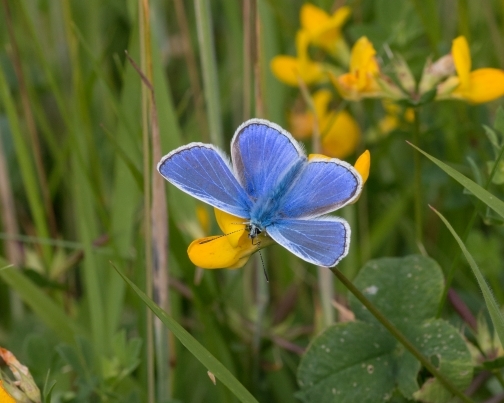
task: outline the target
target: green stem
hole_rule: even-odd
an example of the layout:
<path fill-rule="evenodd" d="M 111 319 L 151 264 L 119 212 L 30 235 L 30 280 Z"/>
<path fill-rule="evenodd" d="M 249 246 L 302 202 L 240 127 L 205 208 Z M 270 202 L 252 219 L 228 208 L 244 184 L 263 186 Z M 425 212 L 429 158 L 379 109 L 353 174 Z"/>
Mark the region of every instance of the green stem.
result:
<path fill-rule="evenodd" d="M 448 273 L 446 277 L 445 285 L 438 309 L 436 318 L 440 318 L 447 296 L 450 287 L 454 277 L 455 272 L 459 259 L 461 255 L 461 250 L 458 246 L 454 254 L 454 258 L 451 265 Z M 472 228 L 475 220 L 477 216 L 478 208 L 481 202 L 477 199 L 475 206 L 471 215 L 469 219 L 466 227 L 461 238 L 464 244 L 465 243 Z M 493 178 L 497 170 L 497 168 L 501 159 L 504 154 L 504 145 L 500 151 L 492 170 L 484 186 L 484 189 L 487 190 L 490 185 Z"/>
<path fill-rule="evenodd" d="M 422 217 L 422 194 L 421 171 L 421 161 L 419 153 L 414 153 L 414 170 L 415 192 L 415 225 L 416 243 L 422 254 L 424 250 L 423 244 Z M 419 112 L 418 108 L 414 108 L 414 123 L 413 140 L 416 146 L 419 147 L 420 133 L 420 129 Z"/>
<path fill-rule="evenodd" d="M 469 403 L 473 403 L 473 401 L 454 386 L 451 381 L 438 371 L 438 370 L 401 332 L 375 307 L 354 284 L 343 275 L 336 267 L 330 268 L 330 269 L 336 276 L 347 288 L 368 310 L 392 335 L 436 378 L 440 381 L 440 383 L 454 395 L 458 397 L 463 401 Z"/>

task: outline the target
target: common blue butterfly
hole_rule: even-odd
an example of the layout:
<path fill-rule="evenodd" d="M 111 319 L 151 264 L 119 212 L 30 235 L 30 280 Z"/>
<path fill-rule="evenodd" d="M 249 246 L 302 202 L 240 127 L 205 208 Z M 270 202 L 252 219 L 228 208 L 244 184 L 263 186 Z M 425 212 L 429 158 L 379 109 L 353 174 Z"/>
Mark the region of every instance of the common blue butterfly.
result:
<path fill-rule="evenodd" d="M 236 131 L 231 143 L 231 163 L 225 154 L 213 145 L 194 142 L 178 148 L 163 157 L 157 167 L 162 176 L 178 188 L 194 197 L 228 213 L 245 219 L 249 237 L 253 239 L 264 230 L 268 236 L 297 256 L 313 264 L 329 267 L 334 266 L 347 254 L 350 240 L 350 227 L 344 219 L 325 215 L 355 200 L 360 194 L 362 187 L 362 178 L 351 165 L 337 159 L 316 158 L 308 160 L 301 146 L 289 133 L 274 123 L 260 119 L 252 119 L 243 123 Z"/>

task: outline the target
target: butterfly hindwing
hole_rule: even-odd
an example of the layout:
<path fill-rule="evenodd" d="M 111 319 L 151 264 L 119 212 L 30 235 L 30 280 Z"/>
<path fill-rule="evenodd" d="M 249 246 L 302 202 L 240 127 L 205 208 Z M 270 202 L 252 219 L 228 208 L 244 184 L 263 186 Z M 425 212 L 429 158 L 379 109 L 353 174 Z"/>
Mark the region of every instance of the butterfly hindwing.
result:
<path fill-rule="evenodd" d="M 306 158 L 302 149 L 289 133 L 278 126 L 268 121 L 259 119 L 252 119 L 239 126 L 231 142 L 231 151 L 234 170 L 240 182 L 248 194 L 254 199 L 269 194 L 283 176 L 293 165 Z"/>
<path fill-rule="evenodd" d="M 233 174 L 228 163 L 218 150 L 211 145 L 200 143 L 192 143 L 175 150 L 166 155 L 158 164 L 158 170 L 167 180 L 180 189 L 194 197 L 215 207 L 239 217 L 248 218 L 251 204 L 247 195 Z"/>
<path fill-rule="evenodd" d="M 350 228 L 345 220 L 336 217 L 326 216 L 317 219 L 307 220 L 285 219 L 267 227 L 267 233 L 271 238 L 297 256 L 309 262 L 319 266 L 330 267 L 334 266 L 347 254 L 350 240 Z"/>
<path fill-rule="evenodd" d="M 279 212 L 282 217 L 291 218 L 300 218 L 305 219 L 319 216 L 333 211 L 355 200 L 360 193 L 362 186 L 362 180 L 360 176 L 353 167 L 345 162 L 335 159 L 324 159 L 320 158 L 309 161 L 300 173 L 293 184 L 282 199 Z"/>

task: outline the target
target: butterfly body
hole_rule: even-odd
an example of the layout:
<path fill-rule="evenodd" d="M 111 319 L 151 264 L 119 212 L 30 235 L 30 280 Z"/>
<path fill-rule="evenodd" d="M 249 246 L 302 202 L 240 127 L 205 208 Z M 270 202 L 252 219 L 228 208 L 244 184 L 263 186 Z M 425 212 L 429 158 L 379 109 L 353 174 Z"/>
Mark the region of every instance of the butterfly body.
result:
<path fill-rule="evenodd" d="M 334 159 L 315 158 L 309 161 L 300 145 L 282 128 L 266 120 L 252 119 L 238 127 L 231 143 L 232 166 L 220 150 L 211 145 L 199 143 L 192 143 L 174 150 L 163 158 L 158 165 L 159 172 L 169 181 L 180 189 L 217 208 L 244 219 L 249 236 L 252 240 L 263 232 L 293 253 L 307 261 L 322 266 L 333 266 L 347 254 L 351 228 L 340 218 L 324 215 L 354 200 L 361 192 L 362 182 L 359 174 L 347 163 Z"/>

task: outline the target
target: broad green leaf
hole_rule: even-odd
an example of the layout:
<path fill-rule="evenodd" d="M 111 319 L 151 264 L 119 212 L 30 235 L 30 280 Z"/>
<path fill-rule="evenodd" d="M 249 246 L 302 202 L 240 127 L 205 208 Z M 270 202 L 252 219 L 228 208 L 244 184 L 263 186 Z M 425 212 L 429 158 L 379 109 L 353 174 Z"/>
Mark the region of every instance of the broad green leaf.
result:
<path fill-rule="evenodd" d="M 364 322 L 358 321 L 338 324 L 331 327 L 314 340 L 300 364 L 298 371 L 298 377 L 301 391 L 296 395 L 306 402 L 325 402 L 342 401 L 366 403 L 376 402 L 378 396 L 382 398 L 390 394 L 395 385 L 394 368 L 394 350 L 396 343 L 385 330 Z M 366 346 L 367 341 L 372 343 Z"/>
<path fill-rule="evenodd" d="M 226 367 L 219 362 L 216 358 L 176 321 L 164 311 L 160 308 L 144 293 L 122 273 L 118 270 L 116 270 L 118 273 L 149 308 L 194 356 L 197 359 L 219 380 L 230 389 L 241 402 L 250 403 L 258 403 L 257 401 L 243 385 L 232 375 Z"/>
<path fill-rule="evenodd" d="M 501 216 L 504 217 L 504 202 L 499 199 L 483 188 L 451 167 L 441 161 L 430 155 L 414 145 L 410 143 L 409 144 L 433 162 L 445 172 L 467 189 L 475 196 Z"/>
<path fill-rule="evenodd" d="M 426 402 L 443 403 L 451 399 L 451 394 L 433 377 L 420 386 L 417 380 L 421 365 L 355 298 L 350 297 L 350 305 L 357 318 L 355 322 L 335 324 L 314 340 L 301 362 L 297 373 L 301 389 L 298 395 L 303 401 L 320 403 L 338 401 L 373 403 L 378 399 L 387 401 L 394 396 L 402 396 L 406 399 L 421 398 Z M 443 279 L 441 270 L 435 261 L 421 256 L 411 256 L 403 258 L 384 258 L 371 261 L 364 266 L 355 280 L 355 284 L 384 315 L 408 338 L 423 355 L 430 358 L 434 365 L 461 391 L 468 386 L 472 377 L 472 364 L 470 354 L 459 332 L 447 322 L 434 319 L 443 288 Z"/>
<path fill-rule="evenodd" d="M 501 346 L 504 346 L 504 317 L 491 291 L 475 261 L 467 249 L 462 241 L 453 228 L 443 215 L 433 208 L 431 208 L 441 219 L 447 227 L 459 245 L 471 268 L 477 280 L 482 293 L 493 324 L 501 343 Z"/>

